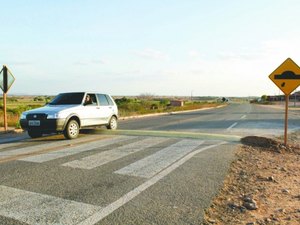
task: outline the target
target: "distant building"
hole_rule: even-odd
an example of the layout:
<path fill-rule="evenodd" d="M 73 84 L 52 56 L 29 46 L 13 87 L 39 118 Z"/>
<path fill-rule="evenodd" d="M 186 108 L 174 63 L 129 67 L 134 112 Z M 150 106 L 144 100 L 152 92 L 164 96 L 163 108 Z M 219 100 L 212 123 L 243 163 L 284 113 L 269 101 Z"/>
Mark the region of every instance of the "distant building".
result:
<path fill-rule="evenodd" d="M 170 106 L 180 107 L 184 106 L 184 101 L 182 100 L 170 100 Z"/>
<path fill-rule="evenodd" d="M 267 100 L 270 101 L 284 101 L 285 99 L 285 95 L 275 95 L 273 96 L 267 96 Z M 296 92 L 295 92 L 289 96 L 289 99 L 292 100 L 300 101 L 300 91 Z"/>

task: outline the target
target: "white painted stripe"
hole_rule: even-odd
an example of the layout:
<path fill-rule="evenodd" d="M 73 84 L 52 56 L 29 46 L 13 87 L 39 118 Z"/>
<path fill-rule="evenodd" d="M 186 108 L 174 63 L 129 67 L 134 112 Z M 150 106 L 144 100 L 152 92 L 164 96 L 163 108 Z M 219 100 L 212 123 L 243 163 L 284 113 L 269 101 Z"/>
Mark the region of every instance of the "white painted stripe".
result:
<path fill-rule="evenodd" d="M 247 116 L 248 115 L 244 115 L 239 119 L 245 119 Z"/>
<path fill-rule="evenodd" d="M 186 162 L 187 161 L 197 154 L 203 151 L 207 150 L 211 148 L 217 147 L 221 145 L 226 143 L 227 142 L 222 142 L 220 143 L 215 145 L 207 146 L 203 148 L 197 150 L 190 153 L 164 170 L 134 189 L 106 207 L 97 212 L 92 216 L 88 218 L 84 221 L 78 224 L 79 225 L 90 225 L 98 223 L 101 220 L 113 212 L 127 203 L 147 189 L 156 183 Z"/>
<path fill-rule="evenodd" d="M 83 158 L 80 160 L 76 160 L 63 164 L 63 166 L 66 166 L 74 168 L 88 169 L 92 169 L 113 161 L 134 153 L 145 149 L 154 145 L 158 144 L 167 140 L 166 138 L 147 138 L 142 140 L 132 143 L 107 151 Z"/>
<path fill-rule="evenodd" d="M 67 147 L 61 150 L 53 151 L 43 154 L 41 154 L 20 159 L 21 161 L 34 162 L 40 163 L 60 158 L 77 154 L 83 152 L 90 151 L 99 148 L 103 147 L 123 141 L 128 140 L 135 138 L 136 137 L 128 136 L 123 136 L 119 137 L 113 137 L 108 139 L 104 139 L 97 141 L 87 143 L 79 145 L 80 146 Z"/>
<path fill-rule="evenodd" d="M 88 218 L 101 209 L 101 207 L 60 198 L 42 194 L 31 192 L 9 187 L 5 186 L 0 186 L 0 215 L 5 217 L 12 218 L 27 224 L 34 225 L 38 224 L 41 225 L 57 224 L 71 225 L 79 223 Z"/>
<path fill-rule="evenodd" d="M 5 148 L 17 148 L 19 147 L 24 143 L 18 142 L 17 143 L 15 142 L 10 143 L 12 142 L 8 143 L 0 144 L 0 150 L 4 149 Z"/>
<path fill-rule="evenodd" d="M 16 146 L 22 144 L 19 142 L 15 142 L 17 141 L 21 141 L 29 138 L 27 137 L 22 136 L 20 137 L 5 138 L 1 138 L 0 141 L 0 149 L 2 149 L 6 147 L 7 146 Z"/>
<path fill-rule="evenodd" d="M 6 158 L 19 155 L 22 154 L 27 154 L 31 153 L 38 152 L 45 149 L 57 147 L 61 145 L 66 145 L 70 143 L 67 141 L 58 141 L 60 142 L 55 142 L 51 143 L 43 144 L 32 146 L 20 148 L 13 150 L 9 150 L 1 152 L 0 153 L 0 159 Z"/>
<path fill-rule="evenodd" d="M 233 123 L 229 128 L 228 126 L 227 130 L 230 130 L 238 124 L 236 121 L 235 123 Z"/>
<path fill-rule="evenodd" d="M 178 160 L 187 154 L 194 150 L 202 144 L 204 143 L 204 141 L 194 140 L 188 140 L 186 139 L 167 147 L 156 153 L 138 161 L 129 165 L 129 166 L 123 168 L 115 172 L 116 173 L 126 175 L 137 176 L 145 178 L 150 178 L 162 170 Z"/>
<path fill-rule="evenodd" d="M 66 140 L 49 142 L 44 144 L 39 144 L 37 145 L 20 148 L 18 148 L 14 150 L 9 150 L 0 152 L 0 159 L 6 158 L 19 155 L 22 154 L 26 154 L 38 152 L 42 150 L 51 149 L 57 147 L 77 144 L 83 141 L 91 141 L 95 140 L 95 137 L 91 138 L 83 138 L 72 140 Z"/>

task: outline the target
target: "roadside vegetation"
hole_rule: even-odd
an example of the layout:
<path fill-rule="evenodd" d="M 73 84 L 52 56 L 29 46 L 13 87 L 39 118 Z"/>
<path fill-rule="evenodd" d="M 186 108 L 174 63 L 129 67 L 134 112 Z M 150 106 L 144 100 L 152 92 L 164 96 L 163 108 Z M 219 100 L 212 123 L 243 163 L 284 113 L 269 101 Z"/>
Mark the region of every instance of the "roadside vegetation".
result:
<path fill-rule="evenodd" d="M 269 101 L 267 95 L 262 95 L 261 98 L 255 98 L 250 100 L 250 104 L 251 103 L 266 105 L 270 105 L 274 104 L 273 102 Z"/>
<path fill-rule="evenodd" d="M 157 99 L 153 98 L 149 99 L 139 98 L 129 98 L 123 97 L 123 98 L 115 100 L 117 104 L 119 109 L 119 113 L 121 117 L 141 115 L 143 114 L 156 113 L 171 112 L 185 110 L 191 110 L 203 108 L 208 107 L 214 107 L 222 104 L 224 103 L 213 101 L 192 101 L 188 100 L 184 101 L 184 105 L 182 106 L 172 106 L 170 100 L 165 98 L 161 99 Z"/>
<path fill-rule="evenodd" d="M 211 99 L 207 100 L 192 101 L 189 99 L 183 100 L 184 104 L 183 106 L 172 106 L 170 99 L 166 98 L 156 98 L 155 96 L 145 95 L 141 95 L 135 98 L 131 97 L 120 97 L 114 98 L 117 104 L 119 109 L 119 116 L 123 117 L 140 115 L 152 113 L 175 112 L 173 111 L 191 110 L 218 106 L 224 104 L 224 102 Z M 54 96 L 17 96 L 12 97 L 7 97 L 7 114 L 8 126 L 11 127 L 20 128 L 19 122 L 19 118 L 22 112 L 28 110 L 37 108 L 43 106 L 49 102 Z M 3 114 L 3 100 L 4 99 L 0 98 L 0 127 L 4 127 Z"/>
<path fill-rule="evenodd" d="M 19 118 L 22 112 L 32 109 L 40 107 L 44 105 L 51 99 L 47 96 L 41 97 L 31 97 L 27 96 L 23 97 L 19 96 L 21 97 L 8 97 L 7 100 L 7 116 L 8 126 L 10 127 L 14 127 L 18 128 L 20 127 L 19 122 Z M 3 115 L 4 114 L 3 109 L 3 98 L 0 98 L 0 115 L 1 119 L 0 122 L 0 126 L 3 127 L 4 126 L 4 122 Z"/>

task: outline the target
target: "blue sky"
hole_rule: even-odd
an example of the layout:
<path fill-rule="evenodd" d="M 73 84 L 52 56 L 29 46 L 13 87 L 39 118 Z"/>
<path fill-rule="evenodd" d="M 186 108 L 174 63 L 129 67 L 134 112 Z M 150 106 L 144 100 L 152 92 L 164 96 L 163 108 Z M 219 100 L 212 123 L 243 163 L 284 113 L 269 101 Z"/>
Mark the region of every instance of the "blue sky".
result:
<path fill-rule="evenodd" d="M 85 90 L 109 93 L 113 95 L 139 95 L 145 93 L 160 95 L 194 95 L 205 96 L 209 95 L 220 96 L 260 96 L 264 94 L 278 94 L 280 90 L 269 80 L 268 75 L 280 65 L 289 56 L 300 65 L 300 15 L 300 0 L 217 0 L 213 1 L 191 0 L 126 0 L 99 1 L 94 0 L 26 1 L 0 1 L 2 10 L 0 16 L 1 33 L 0 38 L 0 63 L 8 66 L 17 79 L 8 94 L 41 94 L 46 95 L 69 91 L 81 91 Z"/>

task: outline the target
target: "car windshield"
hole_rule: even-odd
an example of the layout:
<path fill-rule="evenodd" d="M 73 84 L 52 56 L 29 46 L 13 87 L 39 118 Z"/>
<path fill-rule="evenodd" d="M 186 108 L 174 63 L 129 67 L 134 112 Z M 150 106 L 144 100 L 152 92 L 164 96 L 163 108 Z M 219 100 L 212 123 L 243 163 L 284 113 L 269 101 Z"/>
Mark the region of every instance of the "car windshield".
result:
<path fill-rule="evenodd" d="M 50 105 L 62 105 L 77 104 L 81 104 L 83 99 L 84 94 L 83 92 L 81 93 L 64 93 L 60 94 L 53 99 L 49 104 Z"/>

